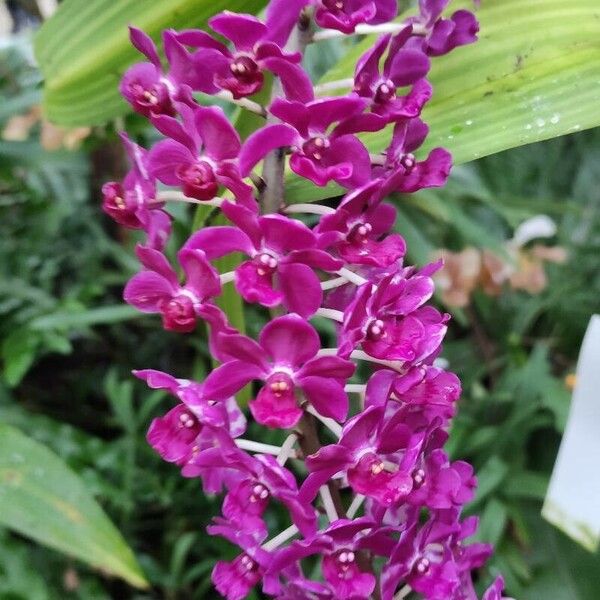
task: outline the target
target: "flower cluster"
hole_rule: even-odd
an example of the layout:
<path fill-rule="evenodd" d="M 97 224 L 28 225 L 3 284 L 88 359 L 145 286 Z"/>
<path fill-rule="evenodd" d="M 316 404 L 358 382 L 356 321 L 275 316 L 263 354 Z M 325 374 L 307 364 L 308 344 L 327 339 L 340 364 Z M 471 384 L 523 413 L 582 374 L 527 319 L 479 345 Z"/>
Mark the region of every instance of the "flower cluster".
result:
<path fill-rule="evenodd" d="M 215 588 L 229 600 L 241 600 L 258 584 L 266 595 L 282 600 L 402 598 L 413 591 L 429 600 L 477 600 L 470 572 L 482 566 L 492 550 L 487 544 L 466 542 L 476 529 L 476 517 L 461 518 L 462 507 L 473 498 L 476 481 L 470 464 L 451 460 L 443 448 L 460 393 L 460 381 L 436 362 L 449 317 L 428 304 L 440 262 L 418 268 L 404 264 L 405 241 L 393 228 L 397 212 L 386 196 L 444 184 L 451 168 L 451 154 L 439 147 L 418 160 L 414 154 L 429 132 L 419 115 L 433 92 L 427 79 L 431 58 L 475 41 L 478 28 L 474 15 L 464 10 L 442 17 L 449 0 L 419 0 L 419 15 L 397 22 L 397 0 L 271 0 L 264 21 L 250 15 L 223 12 L 208 21 L 214 35 L 198 30 L 164 31 L 165 65 L 149 36 L 131 27 L 131 42 L 148 59 L 125 72 L 120 88 L 125 99 L 165 137 L 147 152 L 122 134 L 133 167 L 123 182 L 104 185 L 104 210 L 123 226 L 143 230 L 148 237 L 136 250 L 142 269 L 126 284 L 125 301 L 144 312 L 160 314 L 165 329 L 188 334 L 202 321 L 208 325 L 210 350 L 220 364 L 200 384 L 151 369 L 134 372 L 152 388 L 166 390 L 176 398 L 176 406 L 151 424 L 147 440 L 164 459 L 179 466 L 184 477 L 199 478 L 206 493 L 223 495 L 222 513 L 207 529 L 240 548 L 236 560 L 217 562 L 212 575 Z M 306 44 L 339 35 L 381 33 L 357 63 L 354 79 L 315 87 L 301 65 Z M 205 227 L 193 233 L 176 255 L 184 279 L 164 254 L 172 223 L 164 205 L 171 200 L 215 206 L 230 224 Z M 273 312 L 256 340 L 236 331 L 218 305 L 223 286 L 233 286 L 244 300 Z M 296 174 L 320 186 L 334 182 L 343 188 L 341 199 L 323 204 L 285 205 L 283 191 L 285 163 Z M 243 142 L 221 108 L 199 105 L 195 92 L 219 97 L 265 118 L 265 124 Z M 250 384 L 255 392 L 248 409 L 257 424 L 281 432 L 280 447 L 243 437 L 248 421 L 235 396 Z M 389 145 L 381 154 L 370 155 L 359 134 L 389 129 Z M 336 329 L 336 347 L 324 347 L 311 319 L 332 319 Z M 290 527 L 276 533 L 265 512 L 271 504 L 283 505 Z M 233 253 L 243 257 L 234 271 L 219 274 L 214 261 Z M 484 600 L 500 600 L 503 585 L 500 577 L 484 595 Z M 257 103 L 255 94 L 274 81 L 268 107 Z M 373 370 L 365 383 L 357 379 L 367 366 Z M 345 88 L 345 94 L 328 97 L 321 93 Z"/>

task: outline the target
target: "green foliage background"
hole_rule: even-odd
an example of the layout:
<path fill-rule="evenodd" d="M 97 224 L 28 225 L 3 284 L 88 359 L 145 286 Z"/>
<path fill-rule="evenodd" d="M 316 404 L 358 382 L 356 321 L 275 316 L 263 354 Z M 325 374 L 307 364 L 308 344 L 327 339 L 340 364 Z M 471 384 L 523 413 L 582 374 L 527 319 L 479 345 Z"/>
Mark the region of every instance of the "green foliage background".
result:
<path fill-rule="evenodd" d="M 136 573 L 138 563 L 151 587 L 142 591 L 105 573 L 126 575 L 122 568 L 71 552 L 93 563 L 91 567 L 21 536 L 33 533 L 0 520 L 12 530 L 0 528 L 0 599 L 27 600 L 62 598 L 214 598 L 209 575 L 216 558 L 233 554 L 227 542 L 204 535 L 204 528 L 217 509 L 219 500 L 205 497 L 196 481 L 183 480 L 176 469 L 159 461 L 143 439 L 151 418 L 169 409 L 170 399 L 132 380 L 130 369 L 151 366 L 184 377 L 202 378 L 211 363 L 203 335 L 182 336 L 161 331 L 157 319 L 142 317 L 121 303 L 123 282 L 138 268 L 131 252 L 137 237 L 116 227 L 100 212 L 99 183 L 121 175 L 125 164 L 115 138 L 116 123 L 103 118 L 77 151 L 45 151 L 39 142 L 39 123 L 24 141 L 0 141 L 0 336 L 2 367 L 0 386 L 0 427 L 13 426 L 63 459 L 66 476 L 80 481 L 90 507 L 102 507 L 136 557 L 129 567 Z M 600 309 L 600 132 L 592 130 L 500 153 L 457 167 L 447 188 L 394 199 L 399 210 L 397 228 L 408 240 L 412 260 L 422 265 L 436 248 L 499 248 L 525 218 L 546 213 L 558 223 L 558 234 L 552 242 L 569 250 L 568 264 L 549 266 L 549 285 L 539 296 L 506 290 L 496 299 L 477 293 L 469 310 L 456 313 L 443 355 L 462 379 L 465 390 L 451 439 L 451 453 L 474 462 L 479 474 L 480 492 L 468 511 L 482 515 L 480 538 L 497 544 L 497 553 L 482 582 L 500 570 L 505 575 L 509 593 L 520 600 L 595 600 L 600 597 L 600 559 L 582 550 L 540 519 L 539 512 L 568 411 L 570 395 L 563 378 L 572 371 L 589 317 Z M 31 59 L 31 38 L 23 34 L 0 48 L 0 130 L 13 118 L 39 103 L 41 76 Z M 353 49 L 330 42 L 309 53 L 310 68 L 317 78 Z M 188 234 L 193 216 L 184 206 L 175 208 L 174 250 Z M 141 119 L 128 115 L 125 123 L 142 144 L 152 143 L 152 134 Z M 12 434 L 0 428 L 0 503 L 9 472 L 2 458 Z M 260 329 L 265 316 L 254 308 L 245 313 L 250 334 Z M 118 564 L 127 563 L 127 550 L 116 537 L 113 546 Z M 165 16 L 161 11 L 148 13 L 149 26 L 163 27 Z M 111 60 L 120 60 L 125 38 L 121 33 Z M 58 94 L 53 109 L 58 111 L 68 103 Z M 64 75 L 64 95 L 76 90 Z M 324 321 L 318 324 L 324 337 L 332 333 Z M 505 0 L 489 0 L 492 12 Z M 257 2 L 242 10 L 254 10 L 265 4 Z M 129 573 L 130 584 L 144 583 Z M 486 343 L 486 360 L 482 360 L 482 343 Z M 284 516 L 273 514 L 274 525 Z M 111 94 L 117 80 L 108 82 Z"/>

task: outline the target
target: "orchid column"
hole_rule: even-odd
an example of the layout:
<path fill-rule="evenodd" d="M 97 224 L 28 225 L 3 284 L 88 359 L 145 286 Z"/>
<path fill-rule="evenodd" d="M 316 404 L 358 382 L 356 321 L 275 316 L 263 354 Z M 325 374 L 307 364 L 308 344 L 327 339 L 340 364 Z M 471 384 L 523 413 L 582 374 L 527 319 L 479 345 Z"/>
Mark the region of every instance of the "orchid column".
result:
<path fill-rule="evenodd" d="M 434 290 L 431 277 L 441 263 L 417 268 L 404 264 L 405 242 L 393 229 L 397 211 L 384 198 L 446 183 L 452 156 L 440 147 L 418 160 L 415 155 L 429 131 L 419 114 L 433 92 L 427 80 L 431 58 L 476 40 L 477 20 L 468 10 L 441 16 L 449 0 L 420 0 L 418 15 L 396 22 L 397 0 L 271 0 L 264 21 L 249 15 L 224 12 L 208 21 L 217 38 L 200 30 L 164 31 L 165 66 L 151 39 L 132 27 L 131 41 L 150 61 L 135 65 L 124 75 L 120 90 L 135 110 L 146 117 L 166 137 L 147 152 L 122 134 L 133 167 L 123 182 L 104 185 L 104 209 L 122 225 L 146 231 L 146 242 L 136 248 L 142 270 L 126 284 L 125 300 L 142 311 L 160 314 L 165 329 L 191 334 L 200 320 L 208 324 L 211 353 L 220 363 L 201 384 L 150 369 L 134 372 L 152 388 L 168 390 L 178 401 L 174 408 L 151 424 L 147 440 L 164 459 L 179 466 L 183 476 L 199 478 L 206 494 L 223 494 L 222 513 L 207 530 L 228 539 L 241 552 L 233 562 L 218 561 L 212 574 L 216 589 L 229 600 L 243 599 L 255 585 L 275 599 L 402 599 L 413 592 L 429 600 L 476 600 L 470 572 L 483 565 L 492 548 L 464 541 L 476 531 L 476 518 L 461 519 L 462 506 L 472 499 L 476 481 L 469 464 L 450 461 L 443 448 L 461 389 L 457 377 L 435 365 L 449 317 L 427 304 Z M 357 64 L 354 79 L 315 87 L 301 65 L 304 46 L 323 39 L 361 33 L 381 33 Z M 163 253 L 172 226 L 164 205 L 173 200 L 217 206 L 231 225 L 206 227 L 194 232 L 177 254 L 184 280 Z M 225 285 L 234 287 L 246 303 L 261 305 L 269 320 L 255 341 L 235 330 L 215 303 Z M 321 187 L 334 180 L 346 194 L 325 204 L 285 205 L 285 167 Z M 265 125 L 243 142 L 221 108 L 198 105 L 195 92 L 216 96 L 265 117 Z M 250 417 L 263 427 L 285 430 L 281 447 L 245 438 L 246 418 L 235 397 L 249 383 L 256 392 L 249 404 Z M 358 134 L 388 129 L 390 144 L 383 153 L 371 156 Z M 334 320 L 338 344 L 325 349 L 311 321 L 315 316 Z M 270 504 L 284 505 L 291 525 L 283 531 L 271 531 L 265 516 Z M 234 252 L 246 257 L 233 272 L 219 273 L 212 262 Z M 267 72 L 274 79 L 272 99 L 266 107 L 251 98 L 265 86 Z M 503 583 L 499 577 L 484 595 L 485 600 L 500 600 Z M 361 382 L 355 370 L 359 362 L 370 366 L 370 376 Z M 333 97 L 320 96 L 324 89 L 343 93 Z M 174 189 L 157 191 L 156 181 Z"/>

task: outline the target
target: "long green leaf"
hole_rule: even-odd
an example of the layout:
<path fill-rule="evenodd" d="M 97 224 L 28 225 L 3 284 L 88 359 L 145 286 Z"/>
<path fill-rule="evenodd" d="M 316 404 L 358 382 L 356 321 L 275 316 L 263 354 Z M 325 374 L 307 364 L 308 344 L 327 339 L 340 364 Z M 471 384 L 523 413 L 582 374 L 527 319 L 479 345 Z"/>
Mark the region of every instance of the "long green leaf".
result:
<path fill-rule="evenodd" d="M 128 107 L 118 94 L 118 83 L 123 72 L 134 62 L 146 60 L 129 43 L 127 25 L 132 24 L 145 30 L 157 41 L 163 29 L 178 28 L 205 27 L 209 17 L 223 10 L 255 13 L 267 4 L 265 0 L 65 0 L 51 19 L 46 22 L 37 35 L 35 45 L 36 56 L 45 79 L 44 108 L 49 119 L 59 124 L 69 126 L 101 124 L 128 111 Z"/>
<path fill-rule="evenodd" d="M 434 96 L 424 111 L 423 118 L 430 126 L 431 132 L 423 152 L 442 145 L 452 151 L 456 165 L 507 149 L 559 136 L 600 125 L 600 5 L 596 0 L 485 0 L 477 12 L 481 25 L 480 40 L 475 44 L 460 48 L 446 56 L 433 59 L 431 78 L 434 88 Z M 311 183 L 290 175 L 286 196 L 288 203 L 313 201 L 341 193 L 339 188 L 317 188 Z M 332 81 L 351 77 L 357 58 L 374 42 L 370 37 L 356 46 L 322 80 Z M 380 132 L 363 136 L 371 152 L 380 152 L 387 144 L 389 133 Z M 456 2 L 451 8 L 472 7 L 472 2 Z"/>
<path fill-rule="evenodd" d="M 0 424 L 0 524 L 42 543 L 88 563 L 110 574 L 121 577 L 136 587 L 144 588 L 148 585 L 131 551 L 120 534 L 93 498 L 87 491 L 82 481 L 65 465 L 61 459 L 44 446 L 30 439 L 17 429 L 5 424 Z"/>

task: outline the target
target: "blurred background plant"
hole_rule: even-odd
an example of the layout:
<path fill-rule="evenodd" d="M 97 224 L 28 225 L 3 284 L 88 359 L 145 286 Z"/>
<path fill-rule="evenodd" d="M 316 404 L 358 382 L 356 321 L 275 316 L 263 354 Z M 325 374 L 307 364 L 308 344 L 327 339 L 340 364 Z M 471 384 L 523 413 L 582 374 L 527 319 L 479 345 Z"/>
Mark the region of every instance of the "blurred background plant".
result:
<path fill-rule="evenodd" d="M 168 401 L 161 392 L 150 393 L 129 376 L 129 370 L 146 364 L 185 377 L 201 377 L 210 359 L 204 339 L 159 331 L 155 322 L 122 305 L 121 288 L 137 267 L 132 251 L 136 236 L 117 228 L 100 211 L 99 183 L 122 175 L 126 164 L 115 135 L 119 123 L 63 130 L 45 120 L 40 110 L 40 75 L 33 58 L 31 30 L 52 10 L 52 3 L 0 2 L 0 343 L 1 347 L 0 422 L 12 425 L 60 456 L 107 512 L 135 554 L 152 588 L 142 591 L 6 529 L 0 529 L 0 599 L 103 598 L 212 598 L 209 575 L 216 558 L 229 552 L 225 543 L 202 533 L 215 508 L 194 480 L 183 480 L 176 469 L 162 463 L 148 448 L 144 438 L 149 421 Z M 498 546 L 492 569 L 504 573 L 510 594 L 521 600 L 597 600 L 600 596 L 600 558 L 585 552 L 540 518 L 540 508 L 567 416 L 576 359 L 590 315 L 600 310 L 600 132 L 592 130 L 500 153 L 456 168 L 446 188 L 395 199 L 399 212 L 397 228 L 407 239 L 411 260 L 419 264 L 443 255 L 448 266 L 439 276 L 438 302 L 455 317 L 442 356 L 463 380 L 464 393 L 451 440 L 453 456 L 472 460 L 479 474 L 479 494 L 469 510 L 482 515 L 481 538 Z M 322 74 L 346 51 L 340 42 L 330 42 L 309 55 L 313 74 Z M 191 215 L 181 206 L 175 214 L 175 235 L 181 239 L 190 231 Z M 145 144 L 150 142 L 143 120 L 127 115 L 127 126 Z M 259 330 L 262 318 L 258 311 L 247 317 L 250 330 Z M 332 334 L 322 322 L 324 336 Z"/>

